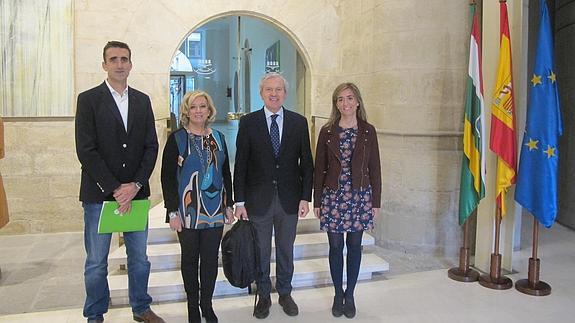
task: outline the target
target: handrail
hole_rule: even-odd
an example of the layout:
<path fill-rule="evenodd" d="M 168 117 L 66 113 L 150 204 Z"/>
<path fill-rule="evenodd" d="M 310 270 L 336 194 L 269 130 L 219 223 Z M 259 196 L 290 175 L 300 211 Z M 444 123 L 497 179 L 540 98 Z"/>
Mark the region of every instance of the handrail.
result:
<path fill-rule="evenodd" d="M 381 135 L 389 136 L 410 137 L 459 137 L 463 135 L 463 131 L 424 131 L 416 132 L 387 129 L 376 128 L 376 132 Z M 319 119 L 328 120 L 328 118 L 320 116 L 311 116 L 312 120 L 312 125 L 315 125 L 316 121 L 314 120 Z"/>

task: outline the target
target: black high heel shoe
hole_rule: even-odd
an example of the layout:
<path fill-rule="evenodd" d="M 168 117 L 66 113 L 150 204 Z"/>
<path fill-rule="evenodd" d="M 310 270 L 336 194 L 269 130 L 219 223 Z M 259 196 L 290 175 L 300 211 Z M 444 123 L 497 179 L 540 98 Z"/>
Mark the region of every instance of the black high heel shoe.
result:
<path fill-rule="evenodd" d="M 202 315 L 206 320 L 207 323 L 218 323 L 218 318 L 213 310 L 213 309 L 211 306 L 210 308 L 202 309 Z"/>

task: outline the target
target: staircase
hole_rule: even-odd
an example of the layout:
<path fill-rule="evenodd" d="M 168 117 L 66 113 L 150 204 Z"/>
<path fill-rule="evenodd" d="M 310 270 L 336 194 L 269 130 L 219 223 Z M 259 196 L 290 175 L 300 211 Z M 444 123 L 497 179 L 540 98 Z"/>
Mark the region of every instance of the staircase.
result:
<path fill-rule="evenodd" d="M 156 302 L 169 301 L 182 301 L 186 298 L 180 271 L 180 248 L 176 233 L 171 230 L 165 220 L 165 210 L 162 202 L 150 210 L 149 223 L 148 246 L 147 254 L 151 263 L 151 273 L 149 279 L 148 292 Z M 327 235 L 319 229 L 319 221 L 310 213 L 307 217 L 298 221 L 298 232 L 294 246 L 294 275 L 292 281 L 294 287 L 308 287 L 327 284 L 331 283 L 328 260 L 328 246 Z M 108 280 L 112 305 L 128 305 L 128 277 L 125 269 L 127 262 L 125 246 L 121 246 L 109 254 L 109 267 L 110 273 Z M 389 270 L 389 265 L 386 261 L 364 249 L 359 280 L 367 280 L 372 278 L 372 274 L 385 272 Z M 244 295 L 248 293 L 248 289 L 241 289 L 231 286 L 226 279 L 220 266 L 215 288 L 214 297 L 233 295 Z M 373 246 L 375 242 L 373 237 L 368 234 L 363 234 L 362 246 Z M 275 273 L 275 267 L 274 258 L 275 252 L 272 239 L 272 256 L 271 273 L 273 282 Z M 226 226 L 225 231 L 232 226 Z"/>

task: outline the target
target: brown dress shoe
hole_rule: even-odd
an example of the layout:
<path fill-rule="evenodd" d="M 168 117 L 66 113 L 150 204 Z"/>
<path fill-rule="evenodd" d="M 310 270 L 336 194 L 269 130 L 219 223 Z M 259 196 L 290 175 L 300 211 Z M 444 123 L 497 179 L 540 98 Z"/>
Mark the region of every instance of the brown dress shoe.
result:
<path fill-rule="evenodd" d="M 147 310 L 147 311 L 141 314 L 139 314 L 133 313 L 133 319 L 138 322 L 151 323 L 165 323 L 165 322 L 162 318 L 158 316 L 150 309 Z"/>

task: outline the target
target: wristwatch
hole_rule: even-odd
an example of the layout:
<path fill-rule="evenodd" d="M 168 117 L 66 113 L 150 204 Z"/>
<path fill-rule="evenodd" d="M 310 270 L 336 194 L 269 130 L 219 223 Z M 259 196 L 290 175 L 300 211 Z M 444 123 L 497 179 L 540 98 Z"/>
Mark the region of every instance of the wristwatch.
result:
<path fill-rule="evenodd" d="M 169 212 L 169 214 L 168 214 L 170 219 L 172 219 L 178 217 L 179 215 L 178 211 L 171 211 L 173 212 Z"/>
<path fill-rule="evenodd" d="M 135 182 L 135 184 L 138 190 L 139 190 L 144 186 L 139 182 Z"/>

